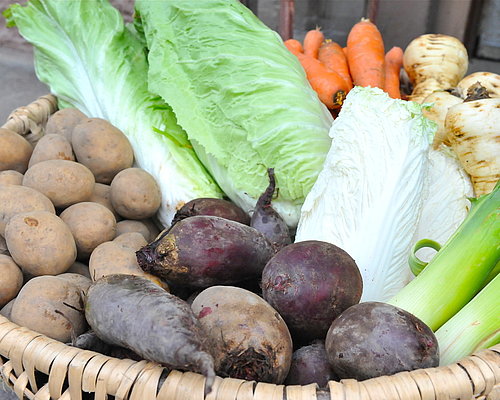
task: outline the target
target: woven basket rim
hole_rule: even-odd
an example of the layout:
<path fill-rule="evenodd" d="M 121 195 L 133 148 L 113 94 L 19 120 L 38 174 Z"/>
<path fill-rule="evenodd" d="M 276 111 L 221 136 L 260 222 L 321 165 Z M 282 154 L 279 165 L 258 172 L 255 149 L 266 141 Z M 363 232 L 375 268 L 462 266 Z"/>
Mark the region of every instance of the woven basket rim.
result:
<path fill-rule="evenodd" d="M 110 357 L 91 351 L 78 349 L 18 325 L 0 314 L 0 370 L 5 381 L 15 392 L 19 398 L 38 399 L 60 398 L 65 399 L 81 399 L 84 392 L 93 392 L 96 399 L 104 399 L 110 394 L 117 399 L 146 400 L 160 399 L 179 400 L 285 400 L 372 400 L 376 399 L 415 400 L 447 399 L 500 398 L 500 344 L 474 353 L 455 363 L 450 365 L 398 373 L 391 376 L 383 376 L 362 381 L 351 379 L 328 382 L 328 389 L 320 389 L 317 384 L 303 385 L 279 385 L 229 378 L 217 377 L 212 392 L 205 397 L 204 390 L 205 378 L 199 374 L 191 372 L 170 371 L 164 381 L 162 375 L 167 368 L 153 362 L 125 360 Z M 43 126 L 57 109 L 57 97 L 51 94 L 40 97 L 26 106 L 15 109 L 2 127 L 17 132 L 33 144 L 37 142 L 43 134 Z M 38 388 L 36 377 L 37 371 L 48 376 L 48 383 Z"/>

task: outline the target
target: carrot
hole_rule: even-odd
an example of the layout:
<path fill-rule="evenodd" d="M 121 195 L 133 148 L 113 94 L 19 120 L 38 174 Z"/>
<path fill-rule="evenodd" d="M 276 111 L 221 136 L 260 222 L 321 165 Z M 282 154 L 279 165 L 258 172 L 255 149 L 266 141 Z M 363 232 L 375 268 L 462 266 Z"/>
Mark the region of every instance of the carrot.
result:
<path fill-rule="evenodd" d="M 311 86 L 316 92 L 323 103 L 330 109 L 340 108 L 349 90 L 348 86 L 345 81 L 337 72 L 329 70 L 325 65 L 315 58 L 304 53 L 297 53 L 296 55 L 305 70 L 307 78 Z"/>
<path fill-rule="evenodd" d="M 318 55 L 318 60 L 320 61 L 329 69 L 336 72 L 345 80 L 349 90 L 353 88 L 352 79 L 349 70 L 347 59 L 343 51 L 341 46 L 337 43 L 332 41 L 328 41 L 320 47 Z"/>
<path fill-rule="evenodd" d="M 385 56 L 385 79 L 384 90 L 388 93 L 391 98 L 401 99 L 400 82 L 400 71 L 403 65 L 403 52 L 402 48 L 395 46 L 388 51 Z"/>
<path fill-rule="evenodd" d="M 356 23 L 351 29 L 348 35 L 347 42 L 347 56 L 353 84 L 365 87 L 369 86 L 384 89 L 385 73 L 384 69 L 385 59 L 385 53 L 383 39 L 381 34 L 377 27 L 368 19 L 363 18 L 360 22 Z"/>
<path fill-rule="evenodd" d="M 304 49 L 304 53 L 311 56 L 316 59 L 318 58 L 318 54 L 320 47 L 325 39 L 323 34 L 318 27 L 307 32 L 304 38 L 303 45 Z"/>
<path fill-rule="evenodd" d="M 299 53 L 303 53 L 304 51 L 302 44 L 297 40 L 295 39 L 289 39 L 285 41 L 284 44 L 288 49 L 290 52 L 294 54 Z"/>

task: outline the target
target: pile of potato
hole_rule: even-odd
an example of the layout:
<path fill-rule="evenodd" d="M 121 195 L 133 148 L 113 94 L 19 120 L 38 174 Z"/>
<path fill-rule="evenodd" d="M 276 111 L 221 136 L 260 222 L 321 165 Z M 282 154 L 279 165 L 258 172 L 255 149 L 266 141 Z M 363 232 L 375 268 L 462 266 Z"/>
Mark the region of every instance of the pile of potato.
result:
<path fill-rule="evenodd" d="M 143 276 L 168 289 L 165 283 L 143 271 L 137 263 L 135 252 L 156 237 L 160 230 L 153 219 L 161 203 L 161 193 L 158 185 L 150 174 L 134 165 L 133 150 L 126 136 L 118 129 L 105 120 L 98 118 L 89 118 L 77 109 L 68 108 L 57 111 L 48 119 L 44 136 L 34 145 L 15 132 L 0 127 L 0 313 L 16 323 L 63 342 L 70 342 L 72 334 L 79 335 L 88 329 L 82 309 L 82 291 L 86 290 L 95 279 L 114 273 L 124 273 Z"/>

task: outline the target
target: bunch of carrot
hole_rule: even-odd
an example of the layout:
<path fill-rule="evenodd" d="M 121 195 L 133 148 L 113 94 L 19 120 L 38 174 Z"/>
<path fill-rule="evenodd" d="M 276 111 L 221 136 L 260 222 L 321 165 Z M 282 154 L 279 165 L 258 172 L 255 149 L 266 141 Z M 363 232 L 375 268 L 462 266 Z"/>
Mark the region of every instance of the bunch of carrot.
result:
<path fill-rule="evenodd" d="M 295 39 L 289 39 L 284 42 L 285 46 L 297 57 L 304 69 L 308 80 L 312 87 L 317 93 L 321 101 L 331 110 L 339 110 L 347 94 L 354 86 L 377 87 L 385 91 L 393 98 L 401 98 L 399 74 L 403 64 L 403 50 L 399 47 L 394 47 L 386 53 L 382 36 L 376 25 L 369 20 L 364 18 L 350 29 L 347 39 L 347 43 L 344 48 L 332 40 L 326 39 L 319 28 L 308 31 L 302 43 Z"/>

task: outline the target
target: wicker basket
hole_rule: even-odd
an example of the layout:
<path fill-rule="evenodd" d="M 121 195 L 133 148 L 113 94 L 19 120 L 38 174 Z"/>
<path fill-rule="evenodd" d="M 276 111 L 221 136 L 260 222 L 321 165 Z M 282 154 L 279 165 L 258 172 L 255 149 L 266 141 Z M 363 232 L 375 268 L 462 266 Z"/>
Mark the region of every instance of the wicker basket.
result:
<path fill-rule="evenodd" d="M 0 367 L 3 378 L 13 389 L 19 398 L 38 399 L 67 399 L 78 400 L 87 398 L 106 399 L 111 395 L 116 399 L 149 400 L 157 399 L 172 400 L 204 400 L 204 377 L 196 373 L 172 371 L 166 376 L 166 369 L 152 362 L 123 360 L 105 356 L 95 352 L 74 348 L 23 327 L 18 326 L 0 315 Z M 483 350 L 449 366 L 411 371 L 375 378 L 360 382 L 350 379 L 329 383 L 328 390 L 321 390 L 314 384 L 303 386 L 289 386 L 252 382 L 229 378 L 217 378 L 211 393 L 207 396 L 207 400 L 424 400 L 458 399 L 467 400 L 476 398 L 494 400 L 500 399 L 500 344 L 487 350 Z M 43 134 L 43 128 L 49 116 L 57 110 L 57 102 L 54 96 L 46 95 L 27 106 L 16 109 L 3 126 L 22 135 L 34 145 Z"/>

